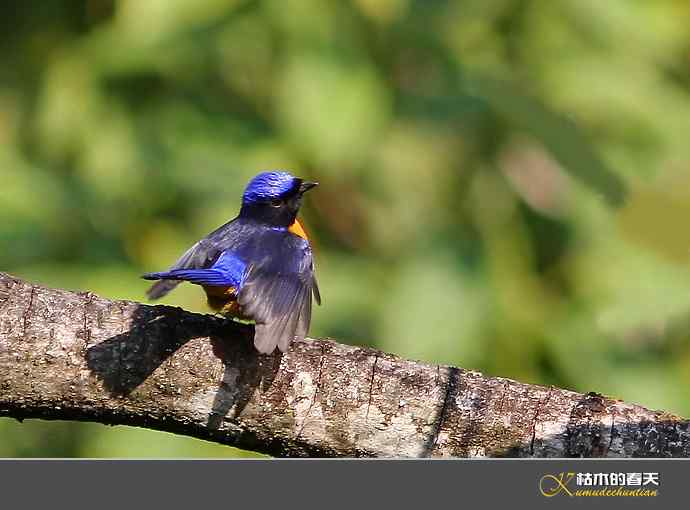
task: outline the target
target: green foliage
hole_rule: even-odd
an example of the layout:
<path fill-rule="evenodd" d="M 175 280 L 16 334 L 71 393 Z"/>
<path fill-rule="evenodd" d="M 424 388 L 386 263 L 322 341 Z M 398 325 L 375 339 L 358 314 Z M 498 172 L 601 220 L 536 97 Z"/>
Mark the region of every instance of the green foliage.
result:
<path fill-rule="evenodd" d="M 261 169 L 286 168 L 323 185 L 307 199 L 304 216 L 315 243 L 324 304 L 315 311 L 312 334 L 382 348 L 402 356 L 477 369 L 490 374 L 605 394 L 690 416 L 690 227 L 690 123 L 690 4 L 684 0 L 630 1 L 433 0 L 196 0 L 49 0 L 37 7 L 26 2 L 5 2 L 0 23 L 0 246 L 0 269 L 53 286 L 91 290 L 111 298 L 143 299 L 141 272 L 165 268 L 192 242 L 236 214 L 245 182 Z M 242 454 L 236 450 L 149 431 L 74 423 L 19 423 L 0 420 L 0 456 L 220 456 Z M 165 301 L 191 310 L 206 311 L 198 288 L 183 286 Z"/>

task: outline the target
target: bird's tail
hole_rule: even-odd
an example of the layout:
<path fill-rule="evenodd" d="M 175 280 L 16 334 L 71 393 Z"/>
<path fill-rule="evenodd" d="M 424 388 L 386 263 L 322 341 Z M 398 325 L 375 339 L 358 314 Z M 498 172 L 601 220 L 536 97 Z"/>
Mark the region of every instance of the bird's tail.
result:
<path fill-rule="evenodd" d="M 163 279 L 165 273 L 147 273 L 141 277 L 147 280 L 159 280 L 150 287 L 146 292 L 147 297 L 152 300 L 156 300 L 159 299 L 167 294 L 177 286 L 180 282 L 179 280 Z"/>

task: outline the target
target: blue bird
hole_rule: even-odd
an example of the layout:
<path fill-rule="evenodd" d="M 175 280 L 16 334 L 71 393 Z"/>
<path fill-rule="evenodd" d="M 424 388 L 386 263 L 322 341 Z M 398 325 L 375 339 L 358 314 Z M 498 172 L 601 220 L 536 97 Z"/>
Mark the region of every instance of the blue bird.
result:
<path fill-rule="evenodd" d="M 252 321 L 256 323 L 254 345 L 260 353 L 271 354 L 277 347 L 285 353 L 294 339 L 302 339 L 307 335 L 311 319 L 312 297 L 320 304 L 320 294 L 315 276 L 312 252 L 309 240 L 297 217 L 304 193 L 318 184 L 295 177 L 284 171 L 262 172 L 251 180 L 244 191 L 241 208 L 238 216 L 203 238 L 186 251 L 168 271 L 144 274 L 143 279 L 158 280 L 146 293 L 152 301 L 161 298 L 183 281 L 199 285 L 205 290 L 209 306 L 224 315 Z"/>

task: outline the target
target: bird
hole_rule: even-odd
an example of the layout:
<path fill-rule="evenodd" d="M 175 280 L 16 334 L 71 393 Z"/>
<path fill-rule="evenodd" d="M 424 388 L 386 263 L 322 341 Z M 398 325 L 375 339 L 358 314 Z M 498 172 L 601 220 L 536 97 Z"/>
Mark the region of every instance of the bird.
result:
<path fill-rule="evenodd" d="M 308 333 L 312 312 L 312 297 L 320 306 L 321 298 L 316 277 L 311 243 L 297 216 L 305 193 L 319 184 L 293 176 L 289 171 L 273 170 L 260 173 L 250 180 L 243 194 L 239 214 L 191 246 L 167 271 L 146 273 L 141 277 L 147 280 L 159 280 L 146 291 L 150 300 L 161 299 L 183 281 L 201 286 L 205 292 L 208 305 L 215 311 L 227 317 L 255 321 L 254 346 L 259 353 L 272 354 L 276 348 L 285 353 L 295 339 L 304 339 Z"/>

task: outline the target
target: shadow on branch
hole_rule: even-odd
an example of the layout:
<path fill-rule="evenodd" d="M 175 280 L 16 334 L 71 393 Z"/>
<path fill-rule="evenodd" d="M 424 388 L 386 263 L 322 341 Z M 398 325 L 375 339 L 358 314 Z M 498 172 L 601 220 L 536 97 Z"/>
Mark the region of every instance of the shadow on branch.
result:
<path fill-rule="evenodd" d="M 86 359 L 89 369 L 102 381 L 107 391 L 114 396 L 129 396 L 160 366 L 171 359 L 174 353 L 192 339 L 209 337 L 213 352 L 223 363 L 223 371 L 206 426 L 216 430 L 234 406 L 234 416 L 240 415 L 258 386 L 264 391 L 269 388 L 280 365 L 281 355 L 278 353 L 268 356 L 258 354 L 253 346 L 254 327 L 221 318 L 189 313 L 181 309 L 164 306 L 138 306 L 133 315 L 130 329 L 87 349 Z"/>

